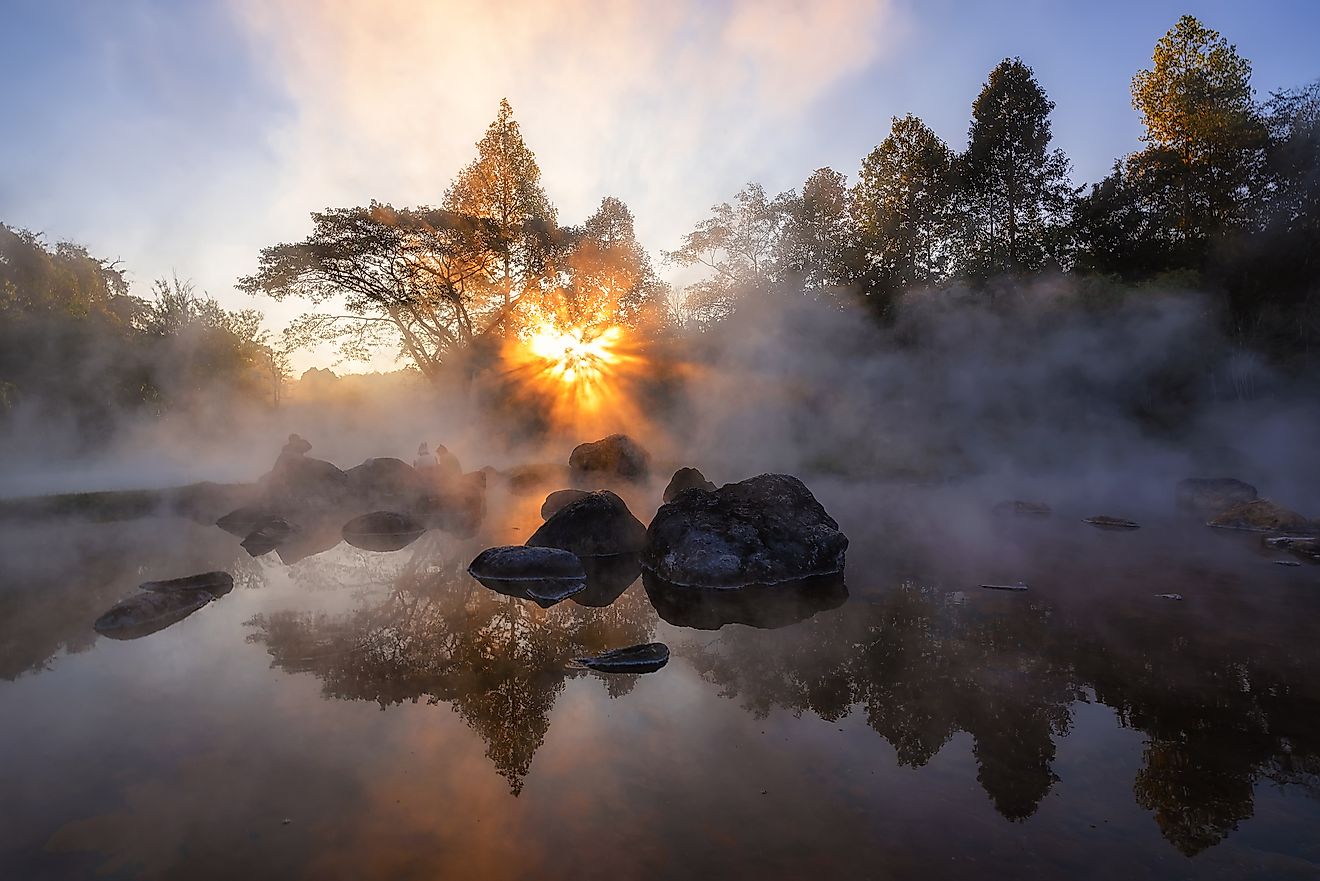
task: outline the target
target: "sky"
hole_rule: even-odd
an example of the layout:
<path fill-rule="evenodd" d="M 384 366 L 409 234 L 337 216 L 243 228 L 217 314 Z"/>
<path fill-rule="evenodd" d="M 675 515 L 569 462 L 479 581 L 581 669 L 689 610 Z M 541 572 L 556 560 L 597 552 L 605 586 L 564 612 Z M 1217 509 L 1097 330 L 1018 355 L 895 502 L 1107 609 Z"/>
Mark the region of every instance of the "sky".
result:
<path fill-rule="evenodd" d="M 1141 127 L 1128 93 L 1132 74 L 1149 64 L 1154 42 L 1186 12 L 1219 31 L 1252 63 L 1258 95 L 1320 79 L 1320 2 L 1309 0 L 1130 2 L 902 0 L 683 0 L 620 2 L 328 0 L 0 0 L 0 222 L 84 245 L 97 256 L 120 260 L 140 296 L 154 278 L 176 273 L 231 308 L 262 308 L 275 331 L 302 309 L 297 303 L 276 304 L 234 291 L 234 280 L 255 270 L 261 247 L 307 236 L 312 210 L 381 201 L 400 206 L 438 203 L 506 96 L 540 164 L 545 187 L 565 224 L 585 220 L 606 194 L 622 198 L 636 214 L 638 234 L 669 278 L 679 277 L 658 259 L 717 204 L 754 179 L 774 192 L 799 187 L 814 168 L 829 165 L 854 180 L 862 158 L 885 137 L 892 116 L 915 112 L 957 150 L 965 145 L 971 104 L 992 67 L 1005 57 L 1021 56 L 1054 101 L 1054 142 L 1070 157 L 1076 184 L 1095 182 L 1117 158 L 1138 148 Z"/>

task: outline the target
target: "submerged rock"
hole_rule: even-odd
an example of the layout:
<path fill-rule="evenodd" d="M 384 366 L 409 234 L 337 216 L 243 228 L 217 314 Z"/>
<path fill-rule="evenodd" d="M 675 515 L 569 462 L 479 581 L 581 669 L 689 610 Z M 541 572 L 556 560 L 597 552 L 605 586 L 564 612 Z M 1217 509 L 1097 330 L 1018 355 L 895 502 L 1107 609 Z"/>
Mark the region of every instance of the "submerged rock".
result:
<path fill-rule="evenodd" d="M 1234 506 L 1211 519 L 1207 524 L 1213 527 L 1265 532 L 1282 532 L 1308 534 L 1317 533 L 1317 525 L 1301 515 L 1266 499 L 1257 499 Z"/>
<path fill-rule="evenodd" d="M 1138 523 L 1127 519 L 1104 515 L 1098 515 L 1088 518 L 1084 518 L 1083 522 L 1102 528 L 1111 529 L 1119 529 L 1128 530 L 1140 528 Z"/>
<path fill-rule="evenodd" d="M 631 513 L 621 498 L 608 489 L 585 495 L 562 508 L 550 517 L 525 543 L 530 547 L 561 548 L 582 557 L 634 553 L 642 552 L 647 540 L 646 527 Z"/>
<path fill-rule="evenodd" d="M 1048 517 L 1052 515 L 1052 508 L 1047 503 L 1034 501 L 1014 500 L 1005 500 L 996 504 L 993 509 L 994 513 L 1001 515 L 1010 515 L 1022 517 Z"/>
<path fill-rule="evenodd" d="M 649 643 L 606 651 L 595 656 L 583 657 L 573 659 L 573 666 L 601 672 L 642 674 L 657 671 L 666 665 L 670 656 L 669 648 L 664 643 Z"/>
<path fill-rule="evenodd" d="M 524 545 L 494 547 L 482 551 L 470 564 L 468 570 L 474 577 L 503 580 L 515 580 L 557 578 L 587 579 L 586 572 L 580 559 L 569 551 L 552 547 L 531 547 Z"/>
<path fill-rule="evenodd" d="M 178 622 L 215 599 L 209 591 L 200 589 L 187 590 L 146 590 L 120 601 L 95 621 L 93 626 L 97 633 L 110 638 L 123 640 L 134 639 L 154 633 Z"/>
<path fill-rule="evenodd" d="M 601 480 L 618 479 L 634 482 L 644 481 L 649 475 L 650 465 L 650 454 L 634 440 L 623 434 L 614 434 L 597 441 L 579 445 L 570 453 L 569 464 L 575 483 L 590 484 Z"/>
<path fill-rule="evenodd" d="M 540 515 L 543 521 L 547 520 L 565 506 L 591 494 L 587 491 L 575 489 L 563 489 L 551 493 L 547 496 L 540 509 Z"/>
<path fill-rule="evenodd" d="M 698 588 L 670 583 L 644 568 L 642 578 L 645 591 L 660 618 L 672 625 L 705 630 L 717 630 L 728 624 L 739 624 L 764 629 L 777 629 L 803 621 L 821 612 L 839 607 L 848 599 L 848 592 L 841 572 L 767 585 L 749 585 L 738 588 Z"/>
<path fill-rule="evenodd" d="M 663 492 L 663 502 L 667 504 L 677 497 L 680 493 L 690 489 L 700 489 L 706 491 L 714 491 L 717 487 L 707 479 L 701 471 L 695 468 L 685 467 L 676 471 Z"/>
<path fill-rule="evenodd" d="M 241 545 L 252 557 L 260 556 L 273 550 L 286 540 L 296 531 L 296 527 L 282 517 L 269 516 L 259 521 L 254 528 L 244 539 Z"/>
<path fill-rule="evenodd" d="M 409 515 L 388 511 L 376 511 L 356 517 L 343 526 L 341 532 L 343 539 L 351 545 L 365 550 L 385 552 L 399 550 L 417 540 L 427 530 L 424 525 Z"/>
<path fill-rule="evenodd" d="M 213 598 L 218 598 L 230 592 L 234 584 L 232 576 L 227 572 L 213 571 L 191 576 L 167 580 L 145 582 L 139 585 L 139 589 L 152 592 L 171 592 L 197 590 L 205 591 Z"/>
<path fill-rule="evenodd" d="M 842 571 L 848 540 L 839 530 L 838 526 L 801 481 L 785 474 L 765 474 L 709 492 L 685 492 L 659 509 L 647 531 L 648 543 L 643 562 L 665 582 L 689 586 L 726 588 L 782 582 Z"/>
<path fill-rule="evenodd" d="M 1179 510 L 1206 518 L 1212 518 L 1234 507 L 1258 499 L 1258 491 L 1256 487 L 1234 478 L 1188 478 L 1179 482 L 1175 489 L 1175 502 Z"/>

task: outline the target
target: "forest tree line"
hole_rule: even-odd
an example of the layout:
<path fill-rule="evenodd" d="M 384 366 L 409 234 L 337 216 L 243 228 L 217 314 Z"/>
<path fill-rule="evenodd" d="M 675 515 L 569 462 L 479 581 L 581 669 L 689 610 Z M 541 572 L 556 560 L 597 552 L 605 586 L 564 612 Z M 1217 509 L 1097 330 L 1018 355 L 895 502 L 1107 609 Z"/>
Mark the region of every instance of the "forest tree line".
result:
<path fill-rule="evenodd" d="M 437 207 L 398 208 L 381 203 L 315 212 L 307 239 L 267 247 L 238 289 L 277 300 L 300 298 L 312 307 L 277 338 L 262 331 L 256 310 L 228 312 L 178 279 L 157 281 L 151 301 L 130 296 L 120 268 L 73 245 L 46 246 L 37 236 L 0 225 L 0 417 L 31 401 L 95 415 L 117 405 L 167 410 L 217 386 L 276 403 L 293 349 L 332 342 L 347 359 L 365 359 L 387 346 L 431 381 L 490 362 L 509 340 L 545 324 L 591 332 L 618 323 L 645 337 L 700 332 L 733 316 L 741 304 L 760 297 L 806 297 L 828 308 L 859 300 L 882 322 L 892 321 L 910 290 L 970 290 L 992 303 L 1024 280 L 1051 274 L 1102 294 L 1088 304 L 1168 288 L 1211 293 L 1224 329 L 1234 342 L 1297 368 L 1311 360 L 1320 337 L 1320 210 L 1320 81 L 1256 99 L 1249 62 L 1222 36 L 1186 15 L 1155 44 L 1151 65 L 1132 78 L 1132 103 L 1146 127 L 1140 150 L 1116 160 L 1109 176 L 1085 189 L 1071 182 L 1069 159 L 1053 145 L 1050 98 L 1025 61 L 1008 57 L 993 69 L 972 104 L 966 149 L 956 152 L 915 114 L 895 118 L 886 137 L 863 160 L 855 181 L 828 167 L 813 171 L 799 190 L 772 195 L 753 182 L 719 205 L 662 258 L 672 266 L 704 268 L 705 278 L 677 291 L 661 280 L 636 234 L 629 206 L 610 196 L 580 225 L 562 225 L 507 100 Z"/>

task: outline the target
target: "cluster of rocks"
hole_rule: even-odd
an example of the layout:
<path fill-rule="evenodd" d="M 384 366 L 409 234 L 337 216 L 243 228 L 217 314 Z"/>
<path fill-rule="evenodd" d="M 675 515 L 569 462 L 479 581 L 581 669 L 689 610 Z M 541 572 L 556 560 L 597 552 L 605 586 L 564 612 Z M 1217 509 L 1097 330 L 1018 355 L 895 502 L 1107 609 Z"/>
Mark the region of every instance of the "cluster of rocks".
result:
<path fill-rule="evenodd" d="M 523 545 L 489 548 L 472 561 L 468 571 L 485 586 L 547 606 L 569 598 L 587 605 L 608 605 L 642 574 L 644 587 L 663 619 L 689 626 L 712 628 L 735 622 L 768 627 L 783 625 L 840 604 L 847 596 L 842 577 L 847 538 L 803 483 L 790 475 L 765 474 L 718 488 L 694 467 L 677 470 L 664 492 L 664 502 L 647 527 L 612 489 L 579 487 L 634 484 L 650 475 L 650 455 L 628 436 L 616 435 L 575 448 L 569 460 L 569 476 L 578 487 L 550 491 L 541 508 L 542 524 Z"/>
<path fill-rule="evenodd" d="M 393 457 L 371 458 L 347 470 L 308 455 L 312 445 L 297 435 L 291 435 L 271 471 L 259 480 L 259 500 L 220 517 L 215 524 L 243 539 L 242 546 L 255 557 L 275 550 L 287 564 L 335 546 L 341 540 L 366 550 L 383 551 L 402 549 L 432 527 L 465 536 L 474 535 L 485 515 L 486 472 L 463 473 L 457 458 L 439 444 L 433 457 L 424 443 L 413 466 Z"/>

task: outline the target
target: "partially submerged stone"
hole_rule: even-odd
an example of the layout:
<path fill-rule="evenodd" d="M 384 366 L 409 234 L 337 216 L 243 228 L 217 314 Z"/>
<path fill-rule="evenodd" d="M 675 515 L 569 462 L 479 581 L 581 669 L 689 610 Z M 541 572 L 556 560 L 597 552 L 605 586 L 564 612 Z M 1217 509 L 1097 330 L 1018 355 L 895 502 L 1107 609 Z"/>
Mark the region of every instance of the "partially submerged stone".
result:
<path fill-rule="evenodd" d="M 426 526 L 409 515 L 390 511 L 375 511 L 352 519 L 342 527 L 342 537 L 349 544 L 364 550 L 384 552 L 399 550 L 417 540 L 426 530 Z"/>
<path fill-rule="evenodd" d="M 152 592 L 172 592 L 198 590 L 204 591 L 214 598 L 218 598 L 230 592 L 234 584 L 233 578 L 229 573 L 221 571 L 213 571 L 196 575 L 166 580 L 144 582 L 139 585 L 139 589 Z"/>
<path fill-rule="evenodd" d="M 273 516 L 273 512 L 262 506 L 251 505 L 239 507 L 216 520 L 215 525 L 223 530 L 239 537 L 245 537 L 253 531 L 261 521 Z"/>
<path fill-rule="evenodd" d="M 1213 527 L 1264 532 L 1281 532 L 1307 534 L 1317 533 L 1317 525 L 1305 517 L 1266 499 L 1256 499 L 1233 507 L 1211 519 L 1207 524 Z"/>
<path fill-rule="evenodd" d="M 1137 522 L 1123 518 L 1106 515 L 1098 515 L 1088 518 L 1084 518 L 1083 522 L 1102 528 L 1118 530 L 1129 530 L 1141 528 Z"/>
<path fill-rule="evenodd" d="M 764 629 L 777 629 L 803 621 L 821 612 L 840 607 L 849 597 L 842 573 L 825 574 L 771 585 L 749 585 L 738 588 L 698 588 L 670 583 L 644 568 L 642 580 L 647 595 L 660 618 L 672 625 L 705 630 L 717 630 L 728 624 L 739 624 Z"/>
<path fill-rule="evenodd" d="M 787 474 L 765 474 L 709 492 L 685 492 L 659 509 L 647 531 L 648 545 L 642 562 L 666 582 L 688 586 L 726 588 L 791 581 L 817 575 L 842 572 L 848 540 L 839 530 L 838 526 L 801 481 Z"/>
<path fill-rule="evenodd" d="M 547 520 L 526 542 L 527 546 L 560 548 L 572 552 L 580 557 L 635 553 L 642 551 L 648 541 L 646 527 L 631 513 L 621 498 L 609 490 L 586 494 L 562 508 Z"/>
<path fill-rule="evenodd" d="M 540 509 L 540 515 L 543 521 L 547 520 L 565 506 L 590 494 L 588 491 L 576 489 L 563 489 L 551 493 L 547 496 Z"/>
<path fill-rule="evenodd" d="M 479 554 L 470 565 L 468 571 L 482 585 L 504 595 L 532 601 L 545 609 L 586 590 L 586 574 L 580 561 L 574 554 L 560 549 L 522 546 L 503 546 L 487 549 Z"/>
<path fill-rule="evenodd" d="M 297 530 L 290 522 L 281 517 L 269 516 L 259 521 L 253 529 L 244 539 L 241 545 L 252 557 L 260 556 L 273 550 L 290 537 Z"/>
<path fill-rule="evenodd" d="M 642 674 L 657 671 L 666 665 L 670 656 L 669 648 L 664 643 L 648 643 L 606 651 L 597 655 L 573 659 L 573 666 L 601 672 Z"/>
<path fill-rule="evenodd" d="M 1320 561 L 1320 537 L 1310 536 L 1287 535 L 1265 538 L 1265 544 L 1270 547 L 1282 549 L 1309 560 Z"/>
<path fill-rule="evenodd" d="M 134 639 L 154 633 L 178 622 L 215 599 L 207 590 L 188 590 L 142 591 L 119 602 L 96 620 L 93 626 L 97 633 L 110 638 L 123 640 Z"/>
<path fill-rule="evenodd" d="M 1258 491 L 1256 487 L 1235 478 L 1188 478 L 1179 482 L 1175 489 L 1175 502 L 1179 510 L 1205 518 L 1212 518 L 1234 507 L 1258 499 Z"/>
<path fill-rule="evenodd" d="M 681 493 L 690 489 L 699 489 L 705 491 L 714 491 L 717 487 L 703 475 L 697 468 L 685 467 L 677 470 L 673 475 L 662 496 L 664 503 L 669 503 Z"/>
<path fill-rule="evenodd" d="M 1016 592 L 1024 592 L 1029 590 L 1028 586 L 1020 581 L 1016 583 L 1004 584 L 984 583 L 979 585 L 980 588 L 990 590 Z"/>
<path fill-rule="evenodd" d="M 613 479 L 635 482 L 645 481 L 650 474 L 650 455 L 644 448 L 629 436 L 622 434 L 614 434 L 594 442 L 580 444 L 570 454 L 569 465 L 574 481 L 581 485 L 592 485 Z"/>

